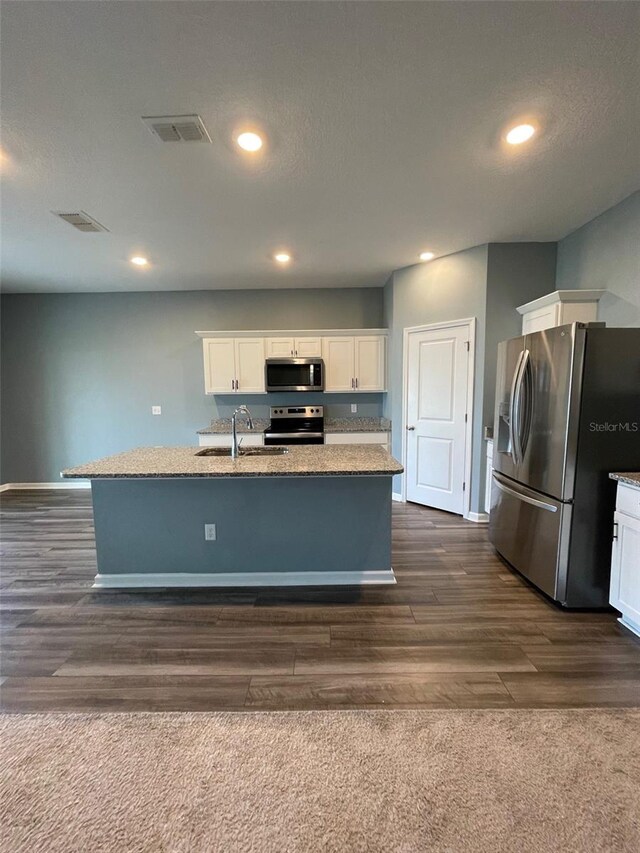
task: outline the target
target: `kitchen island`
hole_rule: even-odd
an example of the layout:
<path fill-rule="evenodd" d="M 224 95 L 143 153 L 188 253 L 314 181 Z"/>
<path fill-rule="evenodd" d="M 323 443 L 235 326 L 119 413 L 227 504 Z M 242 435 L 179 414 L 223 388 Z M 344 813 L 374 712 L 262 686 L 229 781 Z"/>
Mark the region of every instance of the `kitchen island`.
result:
<path fill-rule="evenodd" d="M 356 445 L 291 446 L 283 455 L 261 455 L 257 447 L 239 457 L 197 455 L 203 448 L 183 447 L 140 448 L 63 471 L 63 479 L 91 479 L 98 566 L 94 587 L 121 588 L 304 585 L 395 583 L 391 561 L 391 478 L 404 469 L 380 446 Z"/>

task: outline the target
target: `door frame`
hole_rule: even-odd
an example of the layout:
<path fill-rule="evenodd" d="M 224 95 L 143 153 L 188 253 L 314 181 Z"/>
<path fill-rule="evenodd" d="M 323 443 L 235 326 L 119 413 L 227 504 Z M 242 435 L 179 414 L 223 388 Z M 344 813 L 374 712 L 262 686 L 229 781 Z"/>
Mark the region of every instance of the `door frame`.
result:
<path fill-rule="evenodd" d="M 403 332 L 402 425 L 402 462 L 404 469 L 402 484 L 401 498 L 402 502 L 406 502 L 407 485 L 407 434 L 408 404 L 409 368 L 408 357 L 410 336 L 413 334 L 452 328 L 466 327 L 468 331 L 469 353 L 466 400 L 467 404 L 467 421 L 465 431 L 465 453 L 464 472 L 466 487 L 463 497 L 463 518 L 471 519 L 470 508 L 472 457 L 472 448 L 474 413 L 475 355 L 476 317 L 462 319 L 404 328 Z"/>

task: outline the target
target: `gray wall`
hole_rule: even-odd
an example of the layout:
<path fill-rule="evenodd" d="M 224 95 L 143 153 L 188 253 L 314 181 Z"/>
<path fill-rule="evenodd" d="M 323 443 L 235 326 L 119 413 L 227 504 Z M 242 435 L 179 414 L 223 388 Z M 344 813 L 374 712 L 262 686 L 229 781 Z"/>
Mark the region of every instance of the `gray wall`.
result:
<path fill-rule="evenodd" d="M 228 414 L 234 402 L 248 402 L 256 416 L 264 415 L 271 400 L 263 396 L 205 397 L 203 385 L 202 346 L 194 330 L 341 328 L 373 328 L 383 326 L 383 289 L 314 290 L 72 294 L 19 294 L 2 296 L 2 482 L 57 482 L 60 469 L 141 445 L 196 444 L 195 431 L 217 416 Z M 381 414 L 383 395 L 359 395 L 359 414 Z M 330 414 L 344 414 L 351 400 L 343 395 L 324 395 Z M 162 416 L 151 416 L 151 405 L 162 404 Z"/>
<path fill-rule="evenodd" d="M 610 326 L 626 327 L 631 326 L 640 326 L 640 190 L 559 242 L 556 289 L 605 289 L 609 292 L 600 300 L 598 319 L 603 320 Z"/>
<path fill-rule="evenodd" d="M 385 289 L 385 320 L 391 331 L 389 389 L 387 409 L 393 425 L 392 442 L 393 455 L 401 460 L 402 446 L 402 368 L 403 330 L 407 327 L 473 317 L 477 318 L 476 337 L 476 378 L 474 398 L 475 409 L 479 414 L 482 408 L 483 369 L 487 264 L 488 249 L 485 245 L 396 271 Z M 479 511 L 481 499 L 482 431 L 482 418 L 477 416 L 473 426 L 471 511 Z M 394 491 L 399 492 L 401 488 L 401 477 L 394 479 Z"/>
<path fill-rule="evenodd" d="M 557 243 L 491 243 L 488 248 L 486 316 L 483 409 L 483 424 L 493 425 L 496 371 L 497 365 L 497 347 L 500 342 L 521 335 L 522 319 L 516 310 L 518 306 L 555 291 Z"/>

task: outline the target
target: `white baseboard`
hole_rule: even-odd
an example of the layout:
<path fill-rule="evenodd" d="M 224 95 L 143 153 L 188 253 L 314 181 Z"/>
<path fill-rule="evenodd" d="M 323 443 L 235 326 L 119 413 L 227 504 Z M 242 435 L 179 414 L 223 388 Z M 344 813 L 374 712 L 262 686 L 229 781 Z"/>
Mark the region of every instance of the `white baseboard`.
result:
<path fill-rule="evenodd" d="M 228 573 L 179 573 L 97 574 L 92 588 L 111 588 L 204 587 L 258 587 L 281 586 L 316 586 L 388 584 L 397 584 L 393 569 L 376 571 L 312 572 L 280 572 L 268 573 L 264 572 Z"/>
<path fill-rule="evenodd" d="M 404 502 L 403 499 L 402 494 L 400 493 L 393 492 L 392 495 L 392 500 L 395 501 L 400 502 Z"/>
<path fill-rule="evenodd" d="M 485 524 L 489 522 L 489 514 L 484 512 L 480 513 L 470 512 L 465 516 L 466 519 L 471 521 L 477 523 Z"/>
<path fill-rule="evenodd" d="M 39 490 L 62 489 L 88 489 L 92 486 L 89 480 L 84 481 L 78 480 L 70 480 L 62 482 L 46 482 L 24 483 L 8 483 L 0 486 L 0 492 L 11 490 Z"/>

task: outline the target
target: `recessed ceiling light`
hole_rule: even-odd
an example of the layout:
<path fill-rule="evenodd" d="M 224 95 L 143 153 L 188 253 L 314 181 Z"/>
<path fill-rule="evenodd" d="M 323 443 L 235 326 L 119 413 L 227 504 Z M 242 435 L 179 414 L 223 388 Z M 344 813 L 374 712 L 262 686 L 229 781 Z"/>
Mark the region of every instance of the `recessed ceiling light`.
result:
<path fill-rule="evenodd" d="M 284 265 L 291 261 L 291 255 L 286 252 L 278 252 L 274 254 L 274 260 L 279 263 Z"/>
<path fill-rule="evenodd" d="M 424 261 L 428 261 L 432 260 L 435 256 L 433 252 L 427 252 L 429 251 L 425 252 L 422 252 L 419 257 L 420 257 L 420 260 Z"/>
<path fill-rule="evenodd" d="M 135 256 L 130 259 L 131 263 L 138 266 L 145 266 L 149 264 L 147 258 L 140 256 Z"/>
<path fill-rule="evenodd" d="M 516 145 L 523 143 L 531 138 L 535 134 L 536 130 L 534 126 L 530 124 L 523 124 L 513 127 L 506 135 L 506 140 L 509 144 Z"/>
<path fill-rule="evenodd" d="M 238 145 L 243 149 L 250 152 L 256 152 L 263 146 L 263 140 L 256 132 L 244 132 L 239 134 L 236 140 Z"/>

